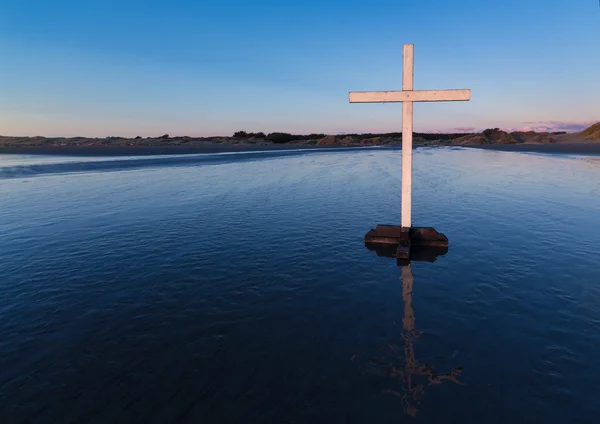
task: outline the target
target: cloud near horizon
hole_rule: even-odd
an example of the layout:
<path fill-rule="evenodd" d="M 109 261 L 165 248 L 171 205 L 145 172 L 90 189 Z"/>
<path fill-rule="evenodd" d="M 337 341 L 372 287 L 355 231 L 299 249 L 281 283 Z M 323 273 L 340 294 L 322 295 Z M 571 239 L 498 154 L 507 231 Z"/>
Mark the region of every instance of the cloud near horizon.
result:
<path fill-rule="evenodd" d="M 541 132 L 560 132 L 564 131 L 568 133 L 574 133 L 582 131 L 600 121 L 600 118 L 598 121 L 580 122 L 541 121 L 537 121 L 523 122 L 521 126 L 509 127 L 502 127 L 501 129 L 507 132 L 526 132 L 530 131 Z M 455 127 L 444 130 L 443 133 L 474 133 L 481 132 L 486 128 L 464 127 Z"/>
<path fill-rule="evenodd" d="M 451 128 L 443 132 L 446 133 L 467 133 L 480 132 L 481 130 L 474 127 L 454 127 L 456 128 Z"/>
<path fill-rule="evenodd" d="M 524 122 L 522 127 L 510 128 L 505 130 L 509 132 L 516 131 L 525 131 L 548 132 L 559 132 L 564 131 L 570 133 L 579 132 L 584 130 L 594 124 L 593 120 L 589 122 L 570 122 L 548 121 L 537 121 L 535 122 Z"/>

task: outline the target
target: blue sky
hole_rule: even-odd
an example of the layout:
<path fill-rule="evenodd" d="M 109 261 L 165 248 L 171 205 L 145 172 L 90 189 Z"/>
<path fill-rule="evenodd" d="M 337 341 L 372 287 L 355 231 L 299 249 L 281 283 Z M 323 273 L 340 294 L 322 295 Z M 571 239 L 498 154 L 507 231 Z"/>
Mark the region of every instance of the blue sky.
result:
<path fill-rule="evenodd" d="M 0 135 L 91 136 L 228 135 L 237 130 L 335 133 L 396 131 L 401 129 L 401 104 L 348 104 L 348 91 L 401 89 L 402 43 L 415 43 L 415 89 L 471 88 L 472 102 L 415 105 L 415 131 L 446 131 L 456 129 L 499 127 L 507 129 L 528 128 L 575 129 L 600 119 L 600 9 L 597 0 L 392 0 L 305 0 L 301 1 L 245 0 L 171 0 L 167 1 L 137 0 L 0 0 Z"/>

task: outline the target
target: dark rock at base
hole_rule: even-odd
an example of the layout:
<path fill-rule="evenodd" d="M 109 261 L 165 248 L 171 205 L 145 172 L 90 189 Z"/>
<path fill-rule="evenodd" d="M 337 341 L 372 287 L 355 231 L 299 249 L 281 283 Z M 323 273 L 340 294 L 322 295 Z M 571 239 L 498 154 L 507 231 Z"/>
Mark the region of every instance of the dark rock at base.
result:
<path fill-rule="evenodd" d="M 448 247 L 448 239 L 444 234 L 440 233 L 431 227 L 412 227 L 408 229 L 399 226 L 381 225 L 377 225 L 375 229 L 369 231 L 365 236 L 364 240 L 366 244 L 398 245 L 405 246 L 413 246 L 444 247 Z"/>
<path fill-rule="evenodd" d="M 410 232 L 411 245 L 416 246 L 441 247 L 448 247 L 448 238 L 444 234 L 440 233 L 432 227 L 411 227 Z"/>

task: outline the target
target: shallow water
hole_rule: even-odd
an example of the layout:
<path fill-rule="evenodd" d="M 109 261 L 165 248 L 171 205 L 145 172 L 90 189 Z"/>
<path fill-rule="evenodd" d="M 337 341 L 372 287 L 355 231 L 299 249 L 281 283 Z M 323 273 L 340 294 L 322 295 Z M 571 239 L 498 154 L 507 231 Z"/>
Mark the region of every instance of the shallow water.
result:
<path fill-rule="evenodd" d="M 435 227 L 450 238 L 450 252 L 433 263 L 415 262 L 407 269 L 364 248 L 363 235 L 376 224 L 399 222 L 400 151 L 384 149 L 280 152 L 125 158 L 66 158 L 45 156 L 0 156 L 0 423 L 263 422 L 267 423 L 534 422 L 596 422 L 600 409 L 597 399 L 600 371 L 600 269 L 597 256 L 600 227 L 600 157 L 552 156 L 463 149 L 415 149 L 413 224 Z"/>

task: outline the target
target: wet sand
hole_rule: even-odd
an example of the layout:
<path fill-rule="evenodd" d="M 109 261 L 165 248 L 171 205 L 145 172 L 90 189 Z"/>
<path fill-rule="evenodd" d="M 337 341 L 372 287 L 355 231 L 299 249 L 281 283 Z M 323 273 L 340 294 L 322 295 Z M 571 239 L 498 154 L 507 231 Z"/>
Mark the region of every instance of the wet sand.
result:
<path fill-rule="evenodd" d="M 478 145 L 466 146 L 464 147 L 492 150 L 515 152 L 532 152 L 554 154 L 600 154 L 600 143 L 559 143 L 555 144 L 519 144 L 497 145 Z"/>
<path fill-rule="evenodd" d="M 247 144 L 240 145 L 209 143 L 204 145 L 188 146 L 0 146 L 0 154 L 56 155 L 75 156 L 122 156 L 167 155 L 237 152 L 306 149 L 335 148 L 367 148 L 372 147 L 401 148 L 397 145 L 391 146 L 341 146 L 337 145 L 318 146 L 307 144 Z M 513 152 L 533 152 L 553 154 L 600 154 L 600 143 L 558 143 L 556 144 L 527 144 L 455 146 L 444 144 L 439 147 L 461 147 Z M 422 147 L 435 147 L 434 145 L 422 146 L 415 146 L 415 148 Z"/>
<path fill-rule="evenodd" d="M 271 150 L 312 149 L 321 148 L 313 145 L 293 144 L 250 145 L 212 144 L 204 144 L 206 145 L 186 146 L 0 146 L 0 154 L 54 155 L 79 156 L 117 156 L 170 155 L 237 152 L 245 152 Z M 340 146 L 322 146 L 325 147 L 342 147 Z"/>

